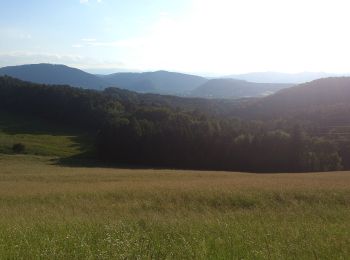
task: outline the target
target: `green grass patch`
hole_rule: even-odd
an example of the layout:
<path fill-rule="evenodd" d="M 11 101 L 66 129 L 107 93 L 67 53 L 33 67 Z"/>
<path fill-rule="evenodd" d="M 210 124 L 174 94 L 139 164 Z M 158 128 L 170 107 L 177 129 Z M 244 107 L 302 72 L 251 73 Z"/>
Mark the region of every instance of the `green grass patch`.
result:
<path fill-rule="evenodd" d="M 28 116 L 21 116 L 0 111 L 0 153 L 13 154 L 13 145 L 20 143 L 25 146 L 23 153 L 35 155 L 49 156 L 66 157 L 73 156 L 91 150 L 91 146 L 93 141 L 90 134 L 81 130 L 48 122 L 48 121 Z"/>

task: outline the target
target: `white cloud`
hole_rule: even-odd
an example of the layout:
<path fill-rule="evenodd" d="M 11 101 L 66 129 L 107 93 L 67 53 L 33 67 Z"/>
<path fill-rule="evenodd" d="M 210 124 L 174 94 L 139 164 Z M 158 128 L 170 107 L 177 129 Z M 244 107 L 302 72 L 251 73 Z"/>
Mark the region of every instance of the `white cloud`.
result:
<path fill-rule="evenodd" d="M 80 48 L 85 47 L 81 44 L 73 44 L 72 47 L 75 48 Z"/>
<path fill-rule="evenodd" d="M 94 38 L 84 38 L 82 39 L 81 40 L 81 41 L 86 42 L 94 42 L 98 41 Z"/>
<path fill-rule="evenodd" d="M 90 0 L 80 0 L 78 1 L 82 4 L 87 4 L 91 2 Z M 97 3 L 102 3 L 102 0 L 96 0 Z"/>
<path fill-rule="evenodd" d="M 0 36 L 3 38 L 7 38 L 21 40 L 27 40 L 32 39 L 32 35 L 31 34 L 20 29 L 14 28 L 0 28 Z"/>
<path fill-rule="evenodd" d="M 150 43 L 149 40 L 149 39 L 142 37 L 137 37 L 139 38 L 134 38 L 122 40 L 110 41 L 90 41 L 86 42 L 87 47 L 88 46 L 103 47 L 120 47 L 135 48 L 144 46 Z"/>

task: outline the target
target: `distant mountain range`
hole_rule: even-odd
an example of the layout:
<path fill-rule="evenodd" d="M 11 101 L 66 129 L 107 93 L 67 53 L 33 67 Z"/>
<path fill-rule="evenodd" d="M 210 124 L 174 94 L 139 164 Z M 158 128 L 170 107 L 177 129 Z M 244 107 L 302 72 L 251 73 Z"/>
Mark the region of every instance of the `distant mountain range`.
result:
<path fill-rule="evenodd" d="M 81 70 L 69 67 L 64 65 L 42 64 L 29 64 L 31 65 L 12 66 L 0 68 L 0 76 L 6 75 L 20 79 L 25 81 L 29 81 L 34 83 L 49 84 L 55 84 L 68 85 L 76 87 L 80 87 L 90 89 L 101 89 L 105 88 L 108 84 L 98 77 L 94 75 L 85 72 Z"/>
<path fill-rule="evenodd" d="M 236 79 L 229 78 L 209 79 L 203 77 L 187 74 L 163 71 L 136 73 L 119 72 L 107 75 L 96 75 L 85 72 L 81 70 L 63 65 L 43 64 L 32 64 L 28 65 L 13 66 L 0 68 L 0 76 L 6 75 L 30 82 L 45 84 L 52 84 L 69 85 L 89 89 L 103 90 L 108 87 L 116 87 L 142 93 L 146 93 L 167 94 L 190 97 L 219 98 L 225 98 L 229 99 L 247 97 L 257 97 L 271 94 L 281 89 L 287 88 L 297 83 L 310 81 L 315 79 L 332 76 L 332 74 L 322 73 L 302 73 L 296 74 L 274 73 L 253 73 L 228 76 Z"/>
<path fill-rule="evenodd" d="M 127 73 L 123 72 L 106 75 L 96 75 L 85 72 L 81 70 L 63 65 L 43 64 L 31 64 L 27 65 L 13 66 L 0 68 L 0 76 L 6 75 L 34 83 L 49 84 L 57 84 L 70 85 L 76 87 L 101 90 L 107 87 L 117 87 L 138 92 L 155 93 L 183 95 L 188 94 L 189 92 L 209 80 L 203 77 L 186 74 L 163 71 L 136 73 Z"/>

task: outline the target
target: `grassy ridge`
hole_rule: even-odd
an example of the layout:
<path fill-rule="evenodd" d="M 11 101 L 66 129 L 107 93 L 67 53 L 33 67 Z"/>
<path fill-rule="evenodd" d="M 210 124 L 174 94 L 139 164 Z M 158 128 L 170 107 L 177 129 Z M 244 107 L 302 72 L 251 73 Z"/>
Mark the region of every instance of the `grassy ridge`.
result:
<path fill-rule="evenodd" d="M 49 158 L 24 155 L 1 155 L 0 160 L 0 255 L 4 258 L 57 258 L 99 259 L 152 258 L 195 259 L 209 258 L 214 259 L 307 259 L 314 258 L 345 259 L 350 253 L 350 173 L 344 172 L 302 174 L 266 174 L 262 175 L 237 173 L 161 170 L 138 170 L 76 167 L 72 168 L 53 165 Z"/>

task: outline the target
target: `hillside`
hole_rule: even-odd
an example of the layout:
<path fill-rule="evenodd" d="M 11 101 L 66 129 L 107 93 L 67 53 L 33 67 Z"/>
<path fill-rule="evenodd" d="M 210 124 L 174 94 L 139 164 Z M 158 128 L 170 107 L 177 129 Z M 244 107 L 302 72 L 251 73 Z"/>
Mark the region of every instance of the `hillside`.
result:
<path fill-rule="evenodd" d="M 108 83 L 104 82 L 101 78 L 78 69 L 69 67 L 64 65 L 42 64 L 29 64 L 31 65 L 12 66 L 0 68 L 0 76 L 6 75 L 20 79 L 26 81 L 43 84 L 51 84 L 70 85 L 76 87 L 80 87 L 90 89 L 102 89 L 108 86 Z"/>
<path fill-rule="evenodd" d="M 187 74 L 177 73 L 165 71 L 157 71 L 155 72 L 133 73 L 118 73 L 102 76 L 101 76 L 104 80 L 113 85 L 130 90 L 141 92 L 163 93 L 168 94 L 185 94 L 190 91 L 207 81 L 207 79 L 202 77 Z"/>
<path fill-rule="evenodd" d="M 243 80 L 229 79 L 213 79 L 208 81 L 191 92 L 192 96 L 208 98 L 226 98 L 230 99 L 248 97 L 255 97 L 268 95 L 273 93 L 278 90 L 292 86 L 292 84 L 286 84 L 260 83 L 248 82 Z"/>
<path fill-rule="evenodd" d="M 282 90 L 272 95 L 256 101 L 251 105 L 247 107 L 244 113 L 248 111 L 254 117 L 270 118 L 277 117 L 291 117 L 330 124 L 350 124 L 350 119 L 349 115 L 350 111 L 350 77 L 339 77 L 335 78 L 331 78 L 321 79 Z"/>
<path fill-rule="evenodd" d="M 172 72 L 166 71 L 154 71 L 156 72 L 133 73 L 118 73 L 102 76 L 103 79 L 113 85 L 130 90 L 141 92 L 161 93 L 172 94 L 183 94 L 192 90 L 207 81 L 207 79 L 202 77 L 186 74 Z"/>
<path fill-rule="evenodd" d="M 196 111 L 212 116 L 228 116 L 246 103 L 250 102 L 255 99 L 213 99 L 194 97 L 181 97 L 174 95 L 166 95 L 150 93 L 140 93 L 118 88 L 106 88 L 103 93 L 114 98 L 127 106 L 131 103 L 138 106 L 157 107 L 164 107 L 175 110 L 188 111 Z"/>

